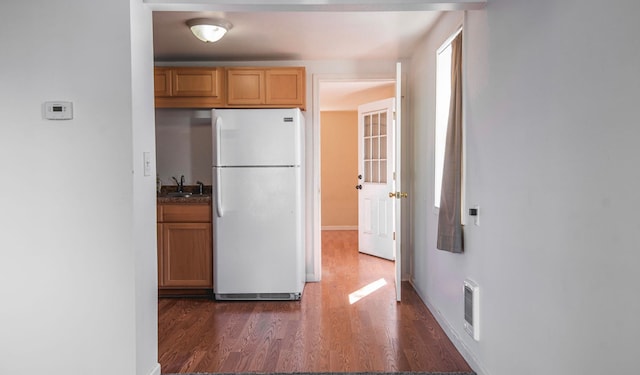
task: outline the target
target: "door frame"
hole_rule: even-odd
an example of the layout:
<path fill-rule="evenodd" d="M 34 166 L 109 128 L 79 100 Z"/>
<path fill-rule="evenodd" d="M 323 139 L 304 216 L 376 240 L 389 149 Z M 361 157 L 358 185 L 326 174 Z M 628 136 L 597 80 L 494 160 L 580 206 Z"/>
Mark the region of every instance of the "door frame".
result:
<path fill-rule="evenodd" d="M 311 254 L 307 254 L 307 282 L 321 282 L 322 275 L 321 214 L 321 185 L 320 166 L 321 160 L 320 137 L 321 133 L 320 112 L 320 82 L 349 82 L 356 81 L 385 82 L 396 81 L 396 70 L 387 74 L 371 74 L 361 73 L 339 74 L 312 74 L 312 94 L 313 108 L 311 122 L 313 126 L 312 133 L 312 180 L 311 187 L 306 190 L 312 194 L 312 202 L 311 215 L 306 216 L 311 220 L 310 229 L 312 234 L 311 245 Z M 405 76 L 403 73 L 401 91 L 406 92 Z M 407 244 L 408 234 L 403 231 L 401 235 L 404 243 Z M 407 144 L 403 136 L 400 141 L 404 148 Z M 405 120 L 397 126 L 405 127 Z M 402 110 L 407 110 L 403 99 Z M 403 218 L 408 214 L 403 210 Z M 406 158 L 402 157 L 402 162 L 406 162 Z"/>

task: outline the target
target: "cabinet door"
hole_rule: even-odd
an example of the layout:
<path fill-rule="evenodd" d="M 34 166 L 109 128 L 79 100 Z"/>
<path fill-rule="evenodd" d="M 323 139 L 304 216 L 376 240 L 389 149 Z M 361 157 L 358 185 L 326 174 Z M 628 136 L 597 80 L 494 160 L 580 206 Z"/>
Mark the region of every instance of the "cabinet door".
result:
<path fill-rule="evenodd" d="M 171 69 L 167 68 L 154 68 L 154 91 L 156 97 L 167 97 L 171 96 Z"/>
<path fill-rule="evenodd" d="M 162 286 L 187 288 L 191 287 L 208 288 L 213 287 L 212 276 L 212 232 L 210 223 L 163 223 L 162 228 L 163 253 L 162 258 Z"/>
<path fill-rule="evenodd" d="M 267 69 L 265 73 L 266 75 L 266 104 L 271 105 L 304 106 L 305 91 L 305 78 L 304 69 L 295 68 L 285 69 Z"/>
<path fill-rule="evenodd" d="M 219 74 L 219 70 L 215 68 L 174 68 L 172 72 L 172 95 L 179 97 L 220 97 L 222 92 L 221 81 Z"/>
<path fill-rule="evenodd" d="M 255 105 L 264 104 L 265 94 L 265 73 L 263 69 L 254 69 L 228 68 L 227 73 L 228 96 L 227 101 L 228 105 Z"/>
<path fill-rule="evenodd" d="M 205 108 L 209 109 L 223 106 L 225 101 L 224 68 L 216 67 L 156 67 L 154 80 L 155 90 L 155 104 L 156 108 Z"/>

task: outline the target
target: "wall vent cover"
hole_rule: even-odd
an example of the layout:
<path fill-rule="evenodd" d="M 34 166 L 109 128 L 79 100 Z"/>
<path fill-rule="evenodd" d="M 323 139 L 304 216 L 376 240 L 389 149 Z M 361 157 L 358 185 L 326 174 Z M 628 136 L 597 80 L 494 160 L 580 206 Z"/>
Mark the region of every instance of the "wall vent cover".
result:
<path fill-rule="evenodd" d="M 477 284 L 471 280 L 467 279 L 464 282 L 464 330 L 477 341 L 479 341 L 479 288 Z"/>

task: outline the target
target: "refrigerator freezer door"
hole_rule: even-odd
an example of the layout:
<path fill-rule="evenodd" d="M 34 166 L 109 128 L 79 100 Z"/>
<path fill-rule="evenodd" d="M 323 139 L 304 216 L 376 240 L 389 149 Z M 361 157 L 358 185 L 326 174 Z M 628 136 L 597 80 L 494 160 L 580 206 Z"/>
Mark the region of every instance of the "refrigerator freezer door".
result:
<path fill-rule="evenodd" d="M 214 147 L 214 166 L 276 166 L 301 165 L 301 113 L 299 109 L 259 109 L 245 110 L 224 109 L 212 111 Z"/>
<path fill-rule="evenodd" d="M 254 294 L 301 293 L 304 286 L 304 253 L 300 185 L 300 168 L 248 168 L 218 168 L 219 184 L 219 191 L 213 194 L 220 194 L 222 218 L 214 214 L 214 291 L 219 298 L 232 294 Z"/>

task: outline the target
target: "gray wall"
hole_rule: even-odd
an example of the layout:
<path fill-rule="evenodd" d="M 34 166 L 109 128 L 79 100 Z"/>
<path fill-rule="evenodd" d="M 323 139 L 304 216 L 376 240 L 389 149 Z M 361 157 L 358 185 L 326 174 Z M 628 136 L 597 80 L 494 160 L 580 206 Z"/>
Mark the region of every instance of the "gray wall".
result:
<path fill-rule="evenodd" d="M 0 301 L 0 374 L 149 374 L 157 370 L 157 327 L 154 175 L 146 177 L 141 174 L 143 151 L 155 155 L 153 139 L 153 107 L 150 15 L 140 1 L 116 0 L 105 2 L 77 0 L 35 1 L 8 0 L 0 3 L 0 69 L 2 122 L 0 128 L 0 167 L 4 181 L 0 186 Z M 53 100 L 73 101 L 75 119 L 67 121 L 46 121 L 41 116 L 41 103 Z"/>
<path fill-rule="evenodd" d="M 640 90 L 640 44 L 635 40 L 640 31 L 637 20 L 640 4 L 635 1 L 561 1 L 491 0 L 484 11 L 469 11 L 465 28 L 466 205 L 480 204 L 481 226 L 466 225 L 466 254 L 457 255 L 435 250 L 437 217 L 433 210 L 433 134 L 435 50 L 455 28 L 460 17 L 454 15 L 444 18 L 417 50 L 412 62 L 413 182 L 413 283 L 480 373 L 493 375 L 524 374 L 578 374 L 633 373 L 637 369 L 639 326 L 633 322 L 640 316 L 639 290 L 636 283 L 639 258 L 636 236 L 640 229 L 636 208 L 640 207 L 637 145 Z M 462 282 L 468 276 L 481 286 L 480 342 L 474 342 L 463 330 Z"/>

